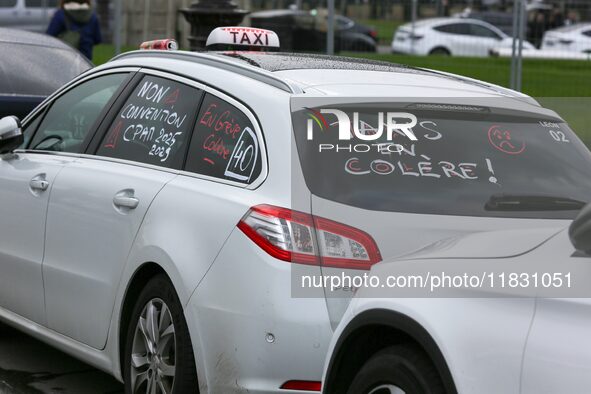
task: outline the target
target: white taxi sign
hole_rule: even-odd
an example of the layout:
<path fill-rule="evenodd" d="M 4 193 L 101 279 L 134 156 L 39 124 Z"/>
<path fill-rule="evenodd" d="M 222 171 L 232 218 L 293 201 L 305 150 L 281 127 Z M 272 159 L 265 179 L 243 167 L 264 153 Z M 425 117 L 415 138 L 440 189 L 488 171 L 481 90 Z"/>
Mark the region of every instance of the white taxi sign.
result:
<path fill-rule="evenodd" d="M 270 30 L 246 27 L 218 27 L 211 32 L 206 42 L 206 46 L 209 48 L 214 46 L 218 47 L 247 48 L 253 50 L 265 48 L 274 48 L 278 49 L 280 47 L 279 38 L 276 33 Z"/>

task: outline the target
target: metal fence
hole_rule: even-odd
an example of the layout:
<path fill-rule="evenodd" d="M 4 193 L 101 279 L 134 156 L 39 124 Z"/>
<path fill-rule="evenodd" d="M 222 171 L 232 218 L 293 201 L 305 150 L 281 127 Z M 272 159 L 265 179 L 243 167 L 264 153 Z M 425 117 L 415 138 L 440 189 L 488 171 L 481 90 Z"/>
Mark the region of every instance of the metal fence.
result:
<path fill-rule="evenodd" d="M 252 11 L 244 23 L 278 31 L 284 51 L 328 52 L 373 58 L 457 73 L 518 89 L 535 96 L 591 96 L 591 0 L 233 0 L 241 7 Z M 174 36 L 181 41 L 181 47 L 187 47 L 188 25 L 177 11 L 195 0 L 93 0 L 101 19 L 106 38 L 115 44 L 126 44 L 135 47 L 143 40 Z M 0 26 L 17 26 L 44 31 L 50 14 L 55 8 L 58 0 L 0 0 Z M 32 12 L 28 21 L 39 26 L 29 26 L 14 16 L 19 7 Z M 334 18 L 329 18 L 331 6 L 334 11 Z M 31 22 L 38 13 L 38 22 Z"/>
<path fill-rule="evenodd" d="M 334 48 L 337 53 L 368 57 L 449 71 L 485 80 L 538 96 L 591 96 L 591 0 L 546 0 L 542 1 L 522 0 L 300 0 L 293 3 L 287 0 L 251 0 L 252 20 L 253 25 L 279 30 L 287 38 L 284 50 L 330 52 L 330 39 L 329 6 L 334 3 Z M 310 41 L 310 35 L 300 33 L 308 28 L 316 31 L 315 39 Z M 280 17 L 277 9 L 284 9 Z"/>

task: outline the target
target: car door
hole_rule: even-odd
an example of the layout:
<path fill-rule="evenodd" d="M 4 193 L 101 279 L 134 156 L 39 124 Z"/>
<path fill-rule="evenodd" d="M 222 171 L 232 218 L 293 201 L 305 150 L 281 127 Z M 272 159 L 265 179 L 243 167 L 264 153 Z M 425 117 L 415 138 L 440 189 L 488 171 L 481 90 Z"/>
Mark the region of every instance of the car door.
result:
<path fill-rule="evenodd" d="M 451 23 L 438 26 L 434 28 L 437 32 L 444 33 L 441 38 L 442 38 L 442 42 L 437 42 L 432 45 L 438 47 L 442 46 L 449 49 L 452 55 L 457 56 L 465 56 L 470 54 L 473 49 L 473 39 L 470 35 L 470 24 L 461 22 L 463 23 Z"/>
<path fill-rule="evenodd" d="M 121 73 L 118 77 L 101 77 L 84 82 L 70 89 L 34 115 L 25 128 L 25 146 L 29 148 L 4 157 L 0 161 L 0 216 L 2 220 L 0 231 L 0 307 L 5 308 L 25 318 L 41 324 L 45 323 L 42 265 L 44 252 L 46 215 L 49 199 L 56 177 L 64 167 L 76 159 L 74 155 L 82 150 L 86 139 L 95 126 L 96 122 L 127 76 Z M 82 102 L 87 95 L 99 89 L 106 93 L 97 98 L 94 108 L 89 112 L 83 122 L 76 110 L 75 104 Z"/>
<path fill-rule="evenodd" d="M 202 92 L 188 85 L 188 81 L 177 77 L 173 80 L 145 74 L 121 105 L 114 109 L 113 116 L 87 153 L 62 171 L 55 183 L 48 211 L 45 259 L 43 266 L 48 326 L 58 332 L 94 348 L 101 349 L 105 346 L 119 280 L 136 235 L 152 201 L 162 188 L 176 176 L 183 163 L 190 133 L 195 122 L 197 108 Z"/>
<path fill-rule="evenodd" d="M 19 17 L 22 10 L 19 3 L 25 0 L 0 0 L 0 26 L 5 27 L 13 27 L 19 24 Z"/>
<path fill-rule="evenodd" d="M 465 23 L 457 23 L 454 27 L 457 32 L 453 40 L 454 44 L 451 53 L 463 56 L 483 56 L 488 55 L 487 49 L 483 48 L 483 44 L 484 42 L 482 38 L 474 33 L 478 28 L 473 26 L 479 26 L 472 23 L 463 22 Z"/>
<path fill-rule="evenodd" d="M 484 25 L 473 23 L 470 24 L 471 56 L 480 56 L 485 57 L 489 56 L 490 50 L 499 46 L 501 42 L 502 38 L 500 35 Z"/>

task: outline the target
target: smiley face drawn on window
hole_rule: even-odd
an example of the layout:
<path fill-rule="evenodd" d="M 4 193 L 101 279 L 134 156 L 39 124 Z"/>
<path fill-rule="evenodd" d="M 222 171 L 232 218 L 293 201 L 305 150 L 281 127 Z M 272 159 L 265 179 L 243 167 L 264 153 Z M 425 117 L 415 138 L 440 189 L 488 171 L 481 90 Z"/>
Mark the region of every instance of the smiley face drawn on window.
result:
<path fill-rule="evenodd" d="M 516 137 L 515 133 L 509 130 L 504 130 L 501 126 L 497 125 L 493 125 L 488 132 L 488 138 L 491 145 L 500 151 L 508 154 L 515 155 L 520 154 L 524 151 L 526 146 L 525 142 Z"/>

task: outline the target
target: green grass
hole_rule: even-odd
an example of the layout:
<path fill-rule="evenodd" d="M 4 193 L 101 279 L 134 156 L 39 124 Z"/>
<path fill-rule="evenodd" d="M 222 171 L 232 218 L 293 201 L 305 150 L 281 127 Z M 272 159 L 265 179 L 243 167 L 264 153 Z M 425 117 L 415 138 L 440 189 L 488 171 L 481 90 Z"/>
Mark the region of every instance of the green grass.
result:
<path fill-rule="evenodd" d="M 523 92 L 535 97 L 591 97 L 591 62 L 585 61 L 545 60 L 525 59 L 523 69 Z M 369 54 L 351 53 L 350 56 L 367 58 L 444 71 L 466 76 L 504 86 L 508 86 L 510 77 L 510 59 L 502 58 L 465 58 L 437 56 L 422 57 L 387 54 Z"/>
<path fill-rule="evenodd" d="M 591 62 L 558 60 L 541 60 L 525 59 L 524 63 L 523 92 L 536 98 L 545 106 L 553 109 L 566 119 L 571 126 L 586 143 L 591 146 L 591 79 Z M 387 54 L 368 54 L 350 53 L 349 56 L 361 57 L 444 71 L 466 76 L 504 86 L 509 86 L 510 70 L 510 59 L 498 58 L 475 58 L 429 57 L 406 56 Z M 95 48 L 93 61 L 97 65 L 103 64 L 114 56 L 114 47 L 110 45 L 100 45 Z M 135 47 L 124 47 L 123 52 L 138 49 Z"/>
<path fill-rule="evenodd" d="M 523 66 L 523 92 L 537 99 L 542 105 L 555 111 L 567 121 L 571 127 L 586 144 L 591 148 L 591 90 L 591 61 L 545 60 L 525 59 Z M 508 87 L 510 78 L 510 59 L 498 58 L 458 58 L 433 56 L 429 57 L 407 56 L 387 54 L 357 54 L 348 55 L 386 61 L 449 72 Z"/>
<path fill-rule="evenodd" d="M 579 61 L 524 59 L 523 92 L 536 97 L 591 97 L 591 62 Z M 425 57 L 384 54 L 349 53 L 348 56 L 361 57 L 444 71 L 466 76 L 504 86 L 509 86 L 510 70 L 510 59 L 500 58 L 460 58 L 436 56 Z M 115 55 L 114 46 L 104 44 L 95 47 L 93 61 L 95 65 L 103 64 Z M 138 49 L 127 45 L 122 51 L 128 51 Z"/>
<path fill-rule="evenodd" d="M 385 20 L 367 19 L 363 19 L 356 22 L 369 26 L 373 26 L 377 30 L 378 36 L 378 40 L 379 44 L 384 45 L 389 45 L 392 41 L 394 32 L 403 22 L 391 21 Z"/>
<path fill-rule="evenodd" d="M 591 110 L 591 97 L 566 97 L 552 98 L 548 97 L 546 98 L 537 98 L 541 105 L 547 108 L 550 108 L 558 113 L 570 126 L 589 148 L 591 148 Z"/>
<path fill-rule="evenodd" d="M 93 63 L 98 66 L 105 63 L 115 56 L 115 49 L 114 45 L 104 44 L 100 44 L 102 45 L 95 46 L 93 52 Z M 122 49 L 123 52 L 139 49 L 136 47 L 128 46 L 124 46 Z"/>

